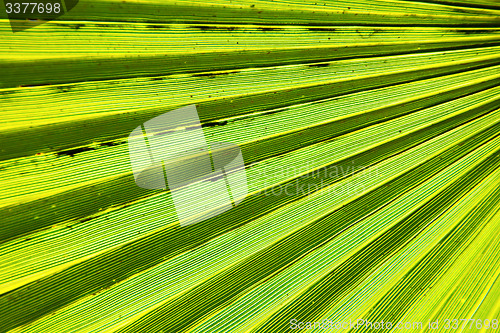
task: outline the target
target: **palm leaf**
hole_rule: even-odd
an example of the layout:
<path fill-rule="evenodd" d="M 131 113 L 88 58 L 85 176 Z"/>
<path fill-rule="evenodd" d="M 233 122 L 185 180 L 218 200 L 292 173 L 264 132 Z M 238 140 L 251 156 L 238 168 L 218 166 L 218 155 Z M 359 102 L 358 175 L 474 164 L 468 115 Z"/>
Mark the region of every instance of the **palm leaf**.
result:
<path fill-rule="evenodd" d="M 494 329 L 500 315 L 500 243 L 496 236 L 500 227 L 500 6 L 494 1 L 472 0 L 297 1 L 133 1 L 81 0 L 75 8 L 57 19 L 13 34 L 8 18 L 0 19 L 0 105 L 0 217 L 0 331 L 19 332 L 283 332 L 293 328 L 366 321 L 354 330 L 374 330 L 365 322 L 410 325 L 412 331 L 424 330 L 437 323 L 437 330 L 448 331 L 445 319 L 476 319 L 458 322 L 458 328 Z M 170 190 L 146 190 L 135 185 L 126 137 L 143 122 L 179 107 L 196 104 L 205 137 L 211 142 L 232 142 L 241 147 L 249 194 L 236 207 L 195 224 L 180 226 Z M 205 205 L 215 193 L 198 193 L 189 198 L 195 205 Z M 204 214 L 212 214 L 220 208 L 208 206 Z"/>

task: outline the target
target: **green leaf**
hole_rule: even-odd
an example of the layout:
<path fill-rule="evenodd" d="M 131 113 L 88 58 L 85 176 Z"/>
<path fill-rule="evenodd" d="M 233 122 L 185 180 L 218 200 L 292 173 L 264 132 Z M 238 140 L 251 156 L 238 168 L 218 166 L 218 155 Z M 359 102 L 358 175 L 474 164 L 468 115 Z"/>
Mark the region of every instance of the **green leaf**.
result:
<path fill-rule="evenodd" d="M 350 330 L 371 331 L 374 323 L 410 324 L 412 331 L 426 330 L 437 321 L 439 330 L 446 331 L 446 319 L 475 319 L 457 324 L 472 329 L 494 328 L 500 317 L 500 242 L 497 236 L 500 226 L 500 6 L 491 0 L 449 0 L 303 1 L 133 1 L 81 0 L 74 8 L 57 19 L 14 34 L 5 15 L 0 21 L 0 222 L 0 332 L 282 332 L 294 329 L 363 322 Z M 207 142 L 230 142 L 240 147 L 245 165 L 247 196 L 235 207 L 216 215 L 222 207 L 206 205 L 202 216 L 213 216 L 195 224 L 177 217 L 172 190 L 148 190 L 135 185 L 127 139 L 132 130 L 158 115 L 195 104 Z M 195 193 L 184 199 L 200 207 L 221 193 Z M 189 163 L 189 158 L 180 157 L 178 163 Z"/>

